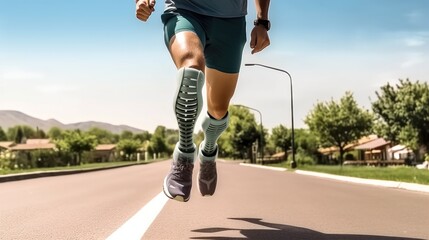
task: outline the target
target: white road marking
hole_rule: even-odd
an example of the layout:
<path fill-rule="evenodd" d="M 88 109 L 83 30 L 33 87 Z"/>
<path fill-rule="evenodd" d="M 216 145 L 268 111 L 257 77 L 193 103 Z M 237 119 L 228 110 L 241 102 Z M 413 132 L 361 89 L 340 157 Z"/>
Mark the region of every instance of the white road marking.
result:
<path fill-rule="evenodd" d="M 284 171 L 288 170 L 286 168 L 274 167 L 259 165 L 254 164 L 240 163 L 240 165 L 245 166 L 260 168 L 265 169 L 277 171 Z"/>
<path fill-rule="evenodd" d="M 125 240 L 123 239 L 132 240 L 140 240 L 157 216 L 161 211 L 168 200 L 162 191 L 142 208 L 132 217 L 113 233 L 105 240 Z"/>

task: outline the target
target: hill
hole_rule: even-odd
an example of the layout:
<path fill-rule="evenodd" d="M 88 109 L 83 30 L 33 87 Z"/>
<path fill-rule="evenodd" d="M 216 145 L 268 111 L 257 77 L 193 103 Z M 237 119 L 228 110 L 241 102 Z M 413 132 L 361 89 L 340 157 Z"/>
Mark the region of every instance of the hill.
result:
<path fill-rule="evenodd" d="M 36 129 L 38 127 L 46 132 L 53 127 L 58 127 L 65 130 L 72 129 L 79 129 L 83 131 L 86 131 L 93 127 L 104 129 L 113 133 L 119 134 L 124 131 L 130 131 L 134 133 L 140 133 L 144 130 L 125 125 L 115 125 L 107 123 L 101 122 L 92 121 L 73 123 L 69 124 L 65 124 L 55 119 L 43 120 L 26 114 L 18 111 L 10 110 L 0 110 L 0 126 L 5 130 L 11 127 L 18 125 L 27 125 L 32 127 Z"/>

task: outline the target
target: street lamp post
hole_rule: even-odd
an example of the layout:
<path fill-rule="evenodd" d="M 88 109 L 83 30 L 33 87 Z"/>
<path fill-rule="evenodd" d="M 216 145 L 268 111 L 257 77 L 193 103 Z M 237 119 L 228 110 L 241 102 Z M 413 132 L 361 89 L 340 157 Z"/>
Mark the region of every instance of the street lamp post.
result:
<path fill-rule="evenodd" d="M 261 135 L 260 139 L 261 155 L 261 163 L 263 163 L 264 153 L 264 147 L 263 143 L 264 139 L 264 135 L 262 119 L 262 113 L 257 109 L 243 105 L 238 104 L 234 104 L 234 106 L 246 108 L 253 110 L 259 113 L 260 119 L 260 129 Z"/>
<path fill-rule="evenodd" d="M 248 63 L 244 65 L 247 66 L 258 66 L 285 73 L 288 75 L 290 82 L 290 91 L 291 111 L 291 137 L 292 159 L 291 166 L 292 168 L 296 168 L 297 167 L 297 163 L 295 157 L 295 146 L 294 127 L 294 123 L 293 96 L 293 83 L 292 78 L 288 71 L 281 69 L 268 66 L 262 64 L 252 63 Z"/>

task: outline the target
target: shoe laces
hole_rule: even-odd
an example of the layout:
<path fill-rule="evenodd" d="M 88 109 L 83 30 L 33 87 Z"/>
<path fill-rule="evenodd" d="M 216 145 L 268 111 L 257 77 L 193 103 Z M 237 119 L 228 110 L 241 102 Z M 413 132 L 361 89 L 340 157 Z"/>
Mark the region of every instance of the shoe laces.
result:
<path fill-rule="evenodd" d="M 185 177 L 189 178 L 189 176 L 192 176 L 193 166 L 193 164 L 189 162 L 178 162 L 173 165 L 173 175 L 179 178 L 180 179 L 187 178 Z"/>
<path fill-rule="evenodd" d="M 215 161 L 206 161 L 201 164 L 201 176 L 203 179 L 212 178 L 214 175 L 216 167 L 216 165 Z"/>

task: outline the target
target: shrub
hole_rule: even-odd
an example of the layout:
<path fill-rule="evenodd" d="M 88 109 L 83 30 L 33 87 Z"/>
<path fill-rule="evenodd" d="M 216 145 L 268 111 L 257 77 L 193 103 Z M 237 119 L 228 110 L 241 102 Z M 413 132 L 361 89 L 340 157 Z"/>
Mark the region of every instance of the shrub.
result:
<path fill-rule="evenodd" d="M 353 154 L 349 153 L 348 152 L 345 156 L 345 160 L 355 160 L 355 158 Z"/>
<path fill-rule="evenodd" d="M 304 152 L 298 151 L 298 153 L 296 153 L 295 159 L 297 163 L 298 166 L 303 165 L 315 165 L 316 161 L 314 157 Z M 289 154 L 288 159 L 288 163 L 289 165 L 292 160 L 292 154 Z"/>

